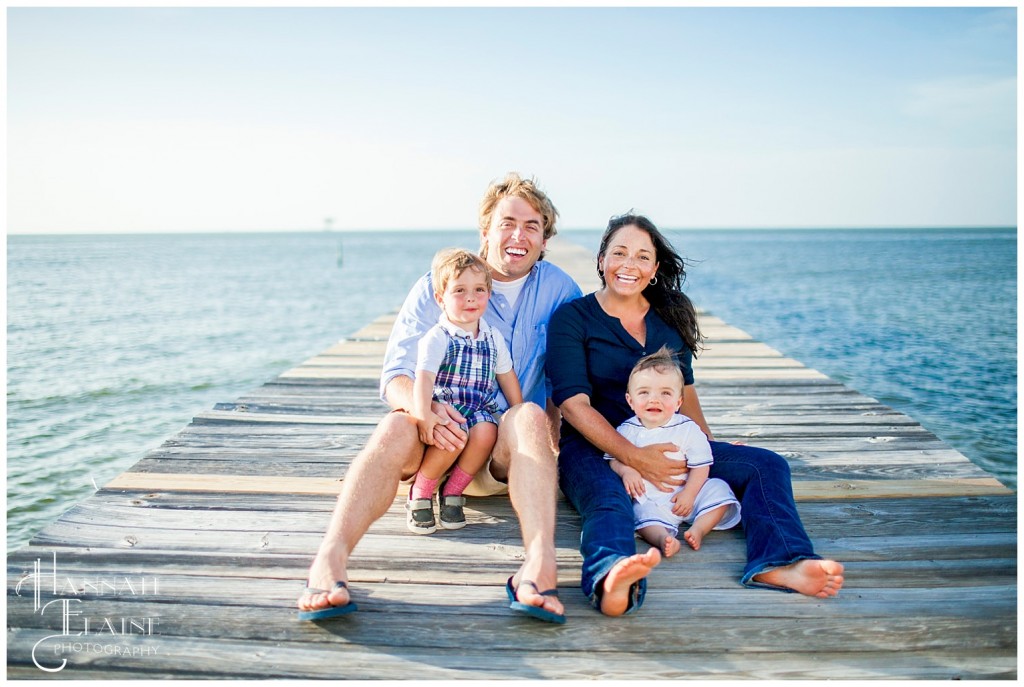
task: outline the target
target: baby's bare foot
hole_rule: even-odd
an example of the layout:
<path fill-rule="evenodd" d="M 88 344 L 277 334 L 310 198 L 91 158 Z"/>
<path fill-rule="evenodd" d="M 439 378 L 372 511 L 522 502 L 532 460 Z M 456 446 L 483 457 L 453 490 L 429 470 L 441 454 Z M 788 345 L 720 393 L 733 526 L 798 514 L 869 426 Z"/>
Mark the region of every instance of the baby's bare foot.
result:
<path fill-rule="evenodd" d="M 793 564 L 768 571 L 755 576 L 754 581 L 786 588 L 810 596 L 825 598 L 836 596 L 844 583 L 842 564 L 831 560 L 805 559 Z"/>
<path fill-rule="evenodd" d="M 661 554 L 657 548 L 651 548 L 645 553 L 636 555 L 618 561 L 603 581 L 603 594 L 601 602 L 601 610 L 605 615 L 614 616 L 622 615 L 628 608 L 630 596 L 630 590 L 633 584 L 647 576 L 653 568 L 661 562 Z"/>
<path fill-rule="evenodd" d="M 664 539 L 660 548 L 665 558 L 669 558 L 675 554 L 681 549 L 681 545 L 678 539 L 668 533 Z"/>
<path fill-rule="evenodd" d="M 701 545 L 704 533 L 695 528 L 691 528 L 684 533 L 683 537 L 693 550 L 699 550 Z"/>

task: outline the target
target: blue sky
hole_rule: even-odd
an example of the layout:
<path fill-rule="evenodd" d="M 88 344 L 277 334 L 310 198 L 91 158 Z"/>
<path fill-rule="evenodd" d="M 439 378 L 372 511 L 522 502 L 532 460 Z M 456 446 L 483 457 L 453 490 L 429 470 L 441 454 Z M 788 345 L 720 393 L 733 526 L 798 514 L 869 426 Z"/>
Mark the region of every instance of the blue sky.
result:
<path fill-rule="evenodd" d="M 297 8 L 8 8 L 8 232 L 122 232 L 322 229 L 330 217 L 336 229 L 474 227 L 478 199 L 490 181 L 511 169 L 536 176 L 558 206 L 564 228 L 601 228 L 609 216 L 635 207 L 665 227 L 991 226 L 1016 224 L 1016 8 L 383 8 Z"/>

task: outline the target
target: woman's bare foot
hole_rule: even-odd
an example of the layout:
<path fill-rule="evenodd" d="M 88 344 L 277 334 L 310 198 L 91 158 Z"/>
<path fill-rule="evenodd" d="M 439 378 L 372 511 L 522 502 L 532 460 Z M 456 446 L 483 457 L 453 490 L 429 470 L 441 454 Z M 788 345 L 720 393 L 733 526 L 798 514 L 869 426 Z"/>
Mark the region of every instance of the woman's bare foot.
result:
<path fill-rule="evenodd" d="M 753 581 L 785 588 L 810 596 L 821 598 L 835 597 L 844 583 L 843 565 L 833 560 L 804 559 L 790 565 L 774 569 L 754 576 Z"/>
<path fill-rule="evenodd" d="M 335 587 L 335 583 L 339 581 L 348 582 L 346 564 L 339 562 L 341 557 L 329 554 L 318 553 L 310 569 L 307 583 L 308 587 L 326 590 L 319 593 L 305 593 L 297 600 L 297 607 L 301 610 L 306 611 L 319 610 L 333 606 L 343 606 L 349 603 L 350 599 L 349 590 L 343 587 Z"/>
<path fill-rule="evenodd" d="M 635 555 L 617 562 L 602 582 L 603 590 L 600 609 L 603 614 L 611 616 L 618 616 L 623 614 L 628 608 L 630 597 L 630 590 L 633 584 L 647 576 L 653 568 L 661 562 L 661 554 L 657 548 L 652 548 L 644 553 Z"/>

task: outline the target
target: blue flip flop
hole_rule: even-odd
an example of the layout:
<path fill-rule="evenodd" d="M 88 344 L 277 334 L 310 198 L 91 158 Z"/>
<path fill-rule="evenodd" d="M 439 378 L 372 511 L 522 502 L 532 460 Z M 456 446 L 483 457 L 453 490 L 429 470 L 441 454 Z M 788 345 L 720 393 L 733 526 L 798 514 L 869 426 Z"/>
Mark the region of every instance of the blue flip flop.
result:
<path fill-rule="evenodd" d="M 332 618 L 348 614 L 357 610 L 357 605 L 350 600 L 347 604 L 339 606 L 333 605 L 320 609 L 305 611 L 299 611 L 298 616 L 299 620 L 316 620 Z M 332 590 L 326 590 L 307 586 L 304 591 L 310 594 L 329 593 L 335 589 L 340 588 L 347 589 L 347 584 L 342 581 L 337 581 Z"/>
<path fill-rule="evenodd" d="M 525 614 L 544 621 L 563 625 L 566 621 L 565 615 L 553 613 L 541 607 L 525 604 L 516 600 L 517 588 L 513 587 L 513 577 L 508 578 L 506 586 L 506 590 L 510 603 L 510 608 L 515 611 Z M 557 597 L 557 590 L 553 589 L 541 592 L 534 582 L 528 580 L 524 580 L 520 583 L 532 586 L 537 593 L 543 596 L 548 596 Z"/>

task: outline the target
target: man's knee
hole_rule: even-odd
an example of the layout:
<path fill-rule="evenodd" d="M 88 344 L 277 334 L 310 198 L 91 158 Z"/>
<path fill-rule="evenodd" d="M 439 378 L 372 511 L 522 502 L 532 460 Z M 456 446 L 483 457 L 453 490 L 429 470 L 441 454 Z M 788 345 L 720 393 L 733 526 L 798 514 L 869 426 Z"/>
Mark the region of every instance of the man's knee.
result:
<path fill-rule="evenodd" d="M 528 427 L 543 428 L 547 421 L 547 416 L 544 410 L 538 405 L 532 402 L 524 402 L 509 409 L 505 414 L 504 421 L 517 427 Z"/>
<path fill-rule="evenodd" d="M 385 470 L 400 472 L 402 478 L 407 478 L 417 471 L 423 458 L 424 446 L 420 441 L 416 421 L 408 413 L 397 411 L 389 413 L 380 421 L 357 459 L 361 460 Z"/>

